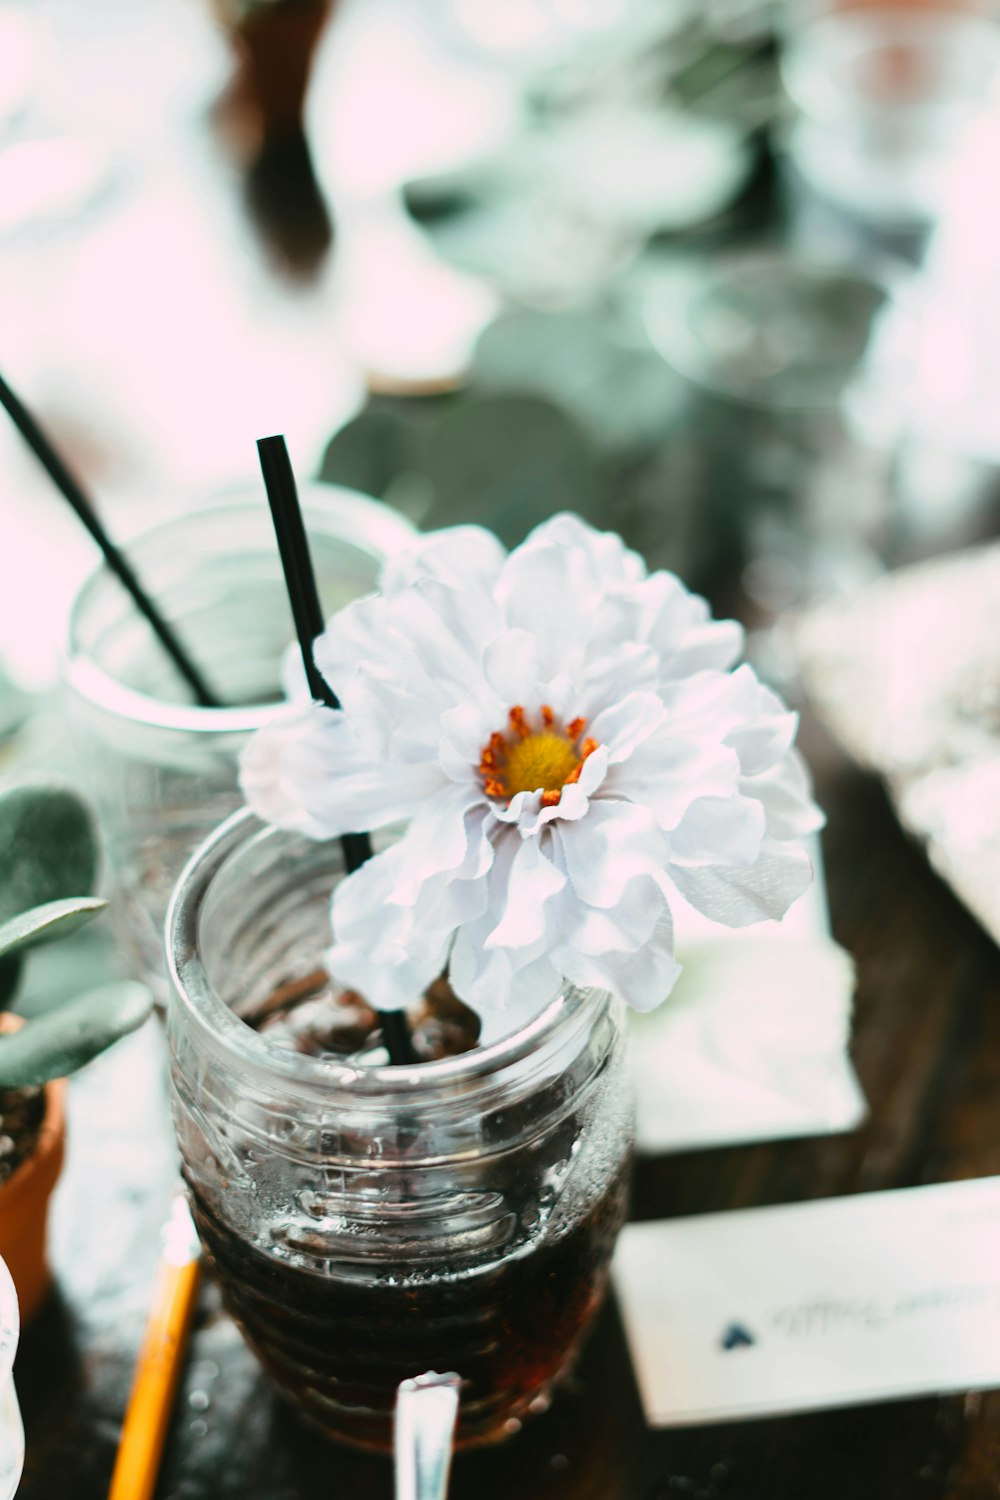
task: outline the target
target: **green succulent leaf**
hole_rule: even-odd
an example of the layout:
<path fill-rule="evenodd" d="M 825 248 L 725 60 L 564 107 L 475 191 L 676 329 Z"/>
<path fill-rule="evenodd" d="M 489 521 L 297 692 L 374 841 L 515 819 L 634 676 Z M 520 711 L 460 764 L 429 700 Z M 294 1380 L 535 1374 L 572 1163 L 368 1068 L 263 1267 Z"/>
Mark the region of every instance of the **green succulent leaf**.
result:
<path fill-rule="evenodd" d="M 0 960 L 0 1010 L 6 1009 L 16 993 L 20 979 L 22 966 L 20 959 L 16 957 Z"/>
<path fill-rule="evenodd" d="M 54 1011 L 34 1019 L 12 1034 L 0 1037 L 0 1089 L 39 1085 L 74 1072 L 122 1037 L 140 1026 L 152 1010 L 152 995 L 144 985 L 129 981 L 104 986 L 88 991 Z"/>
<path fill-rule="evenodd" d="M 47 903 L 13 917 L 0 925 L 0 958 L 67 936 L 93 919 L 108 904 L 103 899 L 89 897 L 77 897 Z"/>
<path fill-rule="evenodd" d="M 0 793 L 0 923 L 40 905 L 67 898 L 76 898 L 92 890 L 97 869 L 98 849 L 94 822 L 86 803 L 70 788 L 59 782 L 39 780 L 18 785 Z"/>

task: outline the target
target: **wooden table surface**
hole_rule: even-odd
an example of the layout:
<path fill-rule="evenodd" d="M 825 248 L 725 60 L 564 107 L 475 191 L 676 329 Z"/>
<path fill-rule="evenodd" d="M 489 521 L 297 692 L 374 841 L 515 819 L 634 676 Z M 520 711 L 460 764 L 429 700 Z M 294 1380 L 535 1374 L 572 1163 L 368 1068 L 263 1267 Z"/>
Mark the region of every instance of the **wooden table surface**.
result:
<path fill-rule="evenodd" d="M 829 821 L 824 842 L 834 935 L 857 959 L 858 989 L 852 1054 L 872 1112 L 866 1126 L 850 1135 L 643 1159 L 635 1174 L 634 1215 L 642 1219 L 802 1200 L 1000 1173 L 1000 953 L 901 833 L 879 786 L 846 766 L 822 735 L 807 723 L 805 739 Z M 454 1500 L 618 1500 L 807 1500 L 986 1500 L 1000 1492 L 1000 1393 L 934 1398 L 672 1432 L 645 1431 L 615 1308 L 607 1305 L 570 1388 L 505 1448 L 459 1456 L 454 1469 Z M 20 1500 L 99 1500 L 106 1492 L 174 1168 L 166 1111 L 160 1034 L 152 1026 L 81 1076 L 73 1090 L 71 1161 L 58 1195 L 53 1237 L 59 1291 L 23 1339 L 16 1370 L 27 1430 L 28 1460 Z M 307 1500 L 317 1496 L 358 1500 L 391 1495 L 387 1463 L 335 1449 L 300 1427 L 273 1393 L 207 1284 L 204 1291 L 159 1487 L 160 1500 Z"/>

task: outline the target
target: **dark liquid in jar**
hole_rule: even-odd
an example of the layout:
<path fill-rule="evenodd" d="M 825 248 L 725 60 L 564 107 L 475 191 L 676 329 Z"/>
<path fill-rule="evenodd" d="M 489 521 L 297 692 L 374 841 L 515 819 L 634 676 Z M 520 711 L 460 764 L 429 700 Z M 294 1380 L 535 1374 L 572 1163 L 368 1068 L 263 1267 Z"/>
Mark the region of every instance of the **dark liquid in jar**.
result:
<path fill-rule="evenodd" d="M 625 1215 L 626 1183 L 623 1170 L 581 1221 L 555 1241 L 542 1241 L 494 1264 L 452 1275 L 446 1265 L 409 1282 L 402 1266 L 398 1284 L 320 1274 L 279 1262 L 234 1235 L 195 1194 L 192 1205 L 198 1231 L 220 1276 L 225 1301 L 263 1364 L 300 1405 L 303 1413 L 333 1437 L 359 1446 L 391 1448 L 391 1412 L 399 1382 L 430 1370 L 460 1373 L 463 1382 L 457 1439 L 460 1445 L 501 1439 L 516 1429 L 516 1421 L 546 1404 L 547 1390 L 570 1364 L 605 1291 L 612 1248 Z"/>
<path fill-rule="evenodd" d="M 605 1291 L 612 1250 L 627 1209 L 627 1167 L 621 1163 L 597 1195 L 563 1225 L 530 1227 L 537 1218 L 539 1166 L 528 1151 L 515 1147 L 490 1177 L 498 1218 L 516 1227 L 505 1242 L 478 1254 L 464 1249 L 408 1264 L 400 1257 L 374 1264 L 347 1248 L 341 1262 L 335 1253 L 315 1268 L 308 1253 L 293 1264 L 287 1246 L 277 1245 L 273 1254 L 232 1232 L 191 1182 L 192 1209 L 201 1239 L 218 1274 L 225 1302 L 261 1361 L 309 1419 L 330 1436 L 357 1446 L 390 1450 L 395 1389 L 402 1380 L 432 1370 L 458 1373 L 463 1380 L 457 1439 L 460 1446 L 508 1437 L 524 1416 L 547 1405 L 547 1391 L 571 1363 Z M 280 1044 L 325 1055 L 356 1055 L 372 1043 L 377 1019 L 356 996 L 338 997 L 323 989 L 291 1003 L 304 1011 L 294 1019 L 283 1005 L 268 1007 L 259 1029 L 275 1028 Z M 423 1018 L 411 1016 L 417 1047 L 426 1057 L 472 1047 L 477 1019 L 442 992 L 438 1006 L 431 994 Z M 549 1149 L 568 1156 L 578 1122 L 571 1116 L 557 1127 L 563 1139 Z M 329 1026 L 338 1007 L 348 1032 L 337 1038 Z"/>

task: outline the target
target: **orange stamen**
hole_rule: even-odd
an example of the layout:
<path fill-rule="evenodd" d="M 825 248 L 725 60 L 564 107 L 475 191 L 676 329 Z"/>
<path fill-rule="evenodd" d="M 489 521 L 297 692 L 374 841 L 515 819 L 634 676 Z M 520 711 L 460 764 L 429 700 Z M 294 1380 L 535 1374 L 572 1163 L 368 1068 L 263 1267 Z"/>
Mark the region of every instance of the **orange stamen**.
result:
<path fill-rule="evenodd" d="M 559 803 L 561 796 L 561 789 L 545 790 L 541 796 L 541 805 L 544 807 L 552 807 Z"/>
<path fill-rule="evenodd" d="M 531 732 L 526 720 L 525 712 L 522 706 L 516 705 L 509 710 L 509 719 L 513 730 L 523 739 L 527 738 Z"/>
<path fill-rule="evenodd" d="M 540 709 L 543 723 L 547 729 L 552 727 L 554 720 L 554 713 L 552 709 L 549 705 L 543 704 Z"/>
<path fill-rule="evenodd" d="M 566 734 L 570 740 L 575 740 L 579 738 L 586 726 L 587 720 L 581 716 L 572 720 L 566 727 Z"/>
<path fill-rule="evenodd" d="M 580 762 L 567 777 L 565 784 L 576 784 L 579 780 L 584 763 L 598 747 L 598 742 L 589 736 L 579 748 Z"/>

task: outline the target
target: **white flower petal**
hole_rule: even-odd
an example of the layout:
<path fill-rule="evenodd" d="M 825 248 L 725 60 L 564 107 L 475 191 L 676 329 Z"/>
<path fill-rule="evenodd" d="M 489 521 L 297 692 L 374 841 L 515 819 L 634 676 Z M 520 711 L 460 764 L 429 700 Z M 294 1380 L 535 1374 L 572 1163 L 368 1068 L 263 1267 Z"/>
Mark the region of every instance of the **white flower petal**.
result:
<path fill-rule="evenodd" d="M 482 657 L 483 672 L 490 687 L 508 708 L 518 705 L 534 708 L 540 706 L 532 701 L 532 695 L 541 678 L 538 644 L 533 633 L 522 629 L 512 629 L 503 632 L 487 644 Z"/>
<path fill-rule="evenodd" d="M 712 621 L 705 599 L 689 593 L 677 577 L 665 571 L 659 571 L 617 593 L 605 606 L 602 631 L 611 646 L 623 640 L 644 642 L 653 650 L 657 663 L 657 685 L 662 686 L 705 669 L 727 670 L 740 655 L 743 645 L 743 630 L 735 621 Z"/>
<path fill-rule="evenodd" d="M 812 865 L 806 850 L 797 845 L 765 838 L 761 853 L 752 866 L 739 868 L 722 864 L 697 867 L 671 866 L 670 874 L 679 891 L 691 905 L 711 919 L 730 927 L 739 928 L 763 921 L 780 919 L 805 890 L 812 879 Z"/>
<path fill-rule="evenodd" d="M 388 597 L 428 577 L 458 589 L 473 587 L 492 593 L 506 554 L 504 548 L 492 532 L 473 524 L 429 532 L 390 557 L 382 568 L 381 592 Z"/>
<path fill-rule="evenodd" d="M 576 718 L 581 709 L 579 685 L 568 672 L 560 671 L 550 678 L 541 680 L 537 694 L 538 706 L 547 705 L 559 716 L 568 721 Z"/>
<path fill-rule="evenodd" d="M 441 768 L 432 761 L 401 766 L 373 761 L 367 747 L 359 744 L 346 715 L 315 704 L 280 712 L 275 721 L 252 738 L 241 756 L 240 783 L 248 804 L 262 819 L 316 839 L 376 828 L 409 819 L 445 782 Z"/>
<path fill-rule="evenodd" d="M 605 782 L 609 769 L 610 756 L 606 746 L 600 745 L 584 761 L 575 788 L 584 798 L 592 798 Z M 566 817 L 573 816 L 564 806 L 574 789 L 574 784 L 564 787 L 560 804 L 561 815 Z"/>
<path fill-rule="evenodd" d="M 745 723 L 730 729 L 725 741 L 737 750 L 740 760 L 742 774 L 752 776 L 765 772 L 782 759 L 792 745 L 798 726 L 798 715 L 787 710 L 775 694 L 759 683 L 756 715 Z"/>
<path fill-rule="evenodd" d="M 638 876 L 655 873 L 665 867 L 667 856 L 665 840 L 651 812 L 646 808 L 622 801 L 599 799 L 591 803 L 586 816 L 575 822 L 557 826 L 552 835 L 558 844 L 561 867 L 565 869 L 577 897 L 587 905 L 600 908 L 613 908 L 620 902 L 627 885 Z"/>
<path fill-rule="evenodd" d="M 668 907 L 666 897 L 660 883 L 663 877 L 642 876 L 626 883 L 617 906 L 609 909 L 589 907 L 574 898 L 572 906 L 568 895 L 560 898 L 557 915 L 561 942 L 588 956 L 598 956 L 605 952 L 633 953 L 653 939 Z"/>
<path fill-rule="evenodd" d="M 629 759 L 636 747 L 662 726 L 666 717 L 666 712 L 660 699 L 652 692 L 632 692 L 598 714 L 587 726 L 586 733 L 608 748 L 608 761 L 613 765 Z"/>
<path fill-rule="evenodd" d="M 680 823 L 670 836 L 671 866 L 682 865 L 690 867 L 726 863 L 736 866 L 752 865 L 760 854 L 765 834 L 765 814 L 760 802 L 747 797 L 733 796 L 726 798 L 701 798 L 691 804 Z"/>
<path fill-rule="evenodd" d="M 522 554 L 528 554 L 535 550 L 554 548 L 578 551 L 585 559 L 594 585 L 603 592 L 610 586 L 636 583 L 647 575 L 643 558 L 626 547 L 617 534 L 598 531 L 573 513 L 560 513 L 535 527 L 518 550 Z"/>
<path fill-rule="evenodd" d="M 492 690 L 485 688 L 480 692 L 443 713 L 439 721 L 439 755 L 448 774 L 456 778 L 467 776 L 471 767 L 478 779 L 478 768 L 483 750 L 487 747 L 492 733 L 504 722 L 505 716 L 503 706 Z"/>
<path fill-rule="evenodd" d="M 494 816 L 503 823 L 520 825 L 522 822 L 529 826 L 536 818 L 541 807 L 541 794 L 538 790 L 531 792 L 519 792 L 506 804 L 498 801 L 491 804 Z"/>
<path fill-rule="evenodd" d="M 438 743 L 441 715 L 484 690 L 481 661 L 484 644 L 499 629 L 499 618 L 490 598 L 450 588 L 434 579 L 427 579 L 388 599 L 376 596 L 354 601 L 335 617 L 315 645 L 315 661 L 350 717 L 359 737 L 396 759 L 406 759 L 405 746 L 412 745 L 419 756 Z"/>
<path fill-rule="evenodd" d="M 583 817 L 588 810 L 589 802 L 585 790 L 577 783 L 563 787 L 559 803 L 550 806 L 538 805 L 536 814 L 532 819 L 522 818 L 519 830 L 523 838 L 535 837 L 546 825 L 566 821 L 574 821 Z"/>
<path fill-rule="evenodd" d="M 524 949 L 538 942 L 545 934 L 545 904 L 562 890 L 567 878 L 557 869 L 542 850 L 537 840 L 521 840 L 509 869 L 502 917 L 485 941 L 485 948 Z"/>
<path fill-rule="evenodd" d="M 681 972 L 681 967 L 673 957 L 671 921 L 665 905 L 655 938 L 634 952 L 608 951 L 598 956 L 585 955 L 574 946 L 566 945 L 554 951 L 553 960 L 565 977 L 575 984 L 607 990 L 637 1011 L 651 1011 L 667 998 Z"/>
<path fill-rule="evenodd" d="M 641 635 L 656 648 L 661 661 L 661 683 L 679 680 L 702 670 L 728 670 L 741 654 L 744 642 L 743 628 L 735 621 L 716 621 L 711 618 L 707 603 L 699 596 L 690 594 L 673 574 L 657 572 L 633 594 L 648 612 Z"/>
<path fill-rule="evenodd" d="M 477 938 L 474 927 L 465 927 L 457 934 L 449 966 L 449 977 L 455 994 L 472 1008 L 490 1014 L 497 1011 L 504 1015 L 508 1013 L 522 1021 L 538 1013 L 558 995 L 563 983 L 562 977 L 547 954 L 533 957 L 518 968 L 513 967 L 508 949 L 485 950 Z"/>
<path fill-rule="evenodd" d="M 755 716 L 759 704 L 760 685 L 751 668 L 745 664 L 730 674 L 713 671 L 702 671 L 664 687 L 663 698 L 674 732 L 681 736 L 697 739 L 706 738 L 714 742 L 724 739 Z"/>
<path fill-rule="evenodd" d="M 704 671 L 663 690 L 669 721 L 677 733 L 687 738 L 721 741 L 737 751 L 742 775 L 755 775 L 765 770 L 783 756 L 791 744 L 797 725 L 797 716 L 787 711 L 778 698 L 761 684 L 750 667 L 745 664 L 732 674 Z"/>
<path fill-rule="evenodd" d="M 408 671 L 422 671 L 419 659 L 410 642 L 400 633 L 392 604 L 378 595 L 370 595 L 353 601 L 334 616 L 314 645 L 314 657 L 317 665 L 332 688 L 342 697 L 348 680 L 360 674 L 363 663 L 365 678 L 385 683 L 405 683 L 408 679 L 399 675 L 400 655 L 404 656 Z"/>
<path fill-rule="evenodd" d="M 449 783 L 425 802 L 416 814 L 399 846 L 396 880 L 389 898 L 395 905 L 414 906 L 420 898 L 424 886 L 439 876 L 478 880 L 492 865 L 493 850 L 484 832 L 487 809 L 484 797 L 468 787 Z"/>
<path fill-rule="evenodd" d="M 673 681 L 695 672 L 705 670 L 728 670 L 744 649 L 744 630 L 735 620 L 714 621 L 707 618 L 704 622 L 686 626 L 681 645 L 670 654 L 662 681 Z"/>
<path fill-rule="evenodd" d="M 407 633 L 406 623 L 396 619 L 392 608 L 379 598 L 355 600 L 337 615 L 317 642 L 314 653 L 318 667 L 339 698 L 358 739 L 369 744 L 373 755 L 401 760 L 424 758 L 433 753 L 440 715 L 464 696 L 451 675 L 439 669 L 426 652 L 421 656 Z"/>
<path fill-rule="evenodd" d="M 740 784 L 742 794 L 759 799 L 764 811 L 767 833 L 776 839 L 802 839 L 824 827 L 825 816 L 812 799 L 810 782 L 805 764 L 798 752 L 792 749 L 777 764 L 761 775 L 743 779 Z"/>
<path fill-rule="evenodd" d="M 298 786 L 289 780 L 285 772 L 286 757 L 297 740 L 310 729 L 313 714 L 319 710 L 309 703 L 278 711 L 272 720 L 254 735 L 241 753 L 239 773 L 241 791 L 250 808 L 264 821 L 317 840 L 328 837 L 328 829 L 309 812 L 302 799 Z"/>
<path fill-rule="evenodd" d="M 739 762 L 735 751 L 724 744 L 711 742 L 705 736 L 691 741 L 673 732 L 673 726 L 669 718 L 662 729 L 639 746 L 627 763 L 612 769 L 605 786 L 605 792 L 649 806 L 662 829 L 669 831 L 676 828 L 693 802 L 702 797 L 728 797 L 737 790 L 739 779 Z"/>
<path fill-rule="evenodd" d="M 428 578 L 390 600 L 395 630 L 419 656 L 424 676 L 448 683 L 461 695 L 476 691 L 482 684 L 482 653 L 486 644 L 496 633 L 498 622 L 490 617 L 489 600 Z"/>
<path fill-rule="evenodd" d="M 517 838 L 507 835 L 497 840 L 495 863 L 486 879 L 492 891 L 488 909 L 461 927 L 456 933 L 449 966 L 449 976 L 455 993 L 470 1006 L 484 1010 L 516 1008 L 535 1003 L 540 1008 L 556 995 L 562 981 L 545 952 L 550 943 L 544 937 L 533 943 L 520 942 L 516 947 L 489 946 L 488 940 L 496 923 L 496 912 L 504 910 L 512 869 L 521 847 Z"/>
<path fill-rule="evenodd" d="M 338 885 L 332 902 L 332 921 L 335 943 L 325 956 L 328 971 L 335 980 L 360 992 L 377 1010 L 400 1010 L 415 1001 L 444 968 L 451 940 L 450 931 L 417 931 L 408 908 L 393 907 L 388 899 L 394 884 L 399 846 L 394 846 L 370 860 Z"/>
<path fill-rule="evenodd" d="M 539 550 L 529 554 L 518 549 L 508 557 L 496 592 L 509 628 L 530 631 L 538 642 L 540 676 L 548 679 L 564 671 L 577 675 L 583 662 L 587 628 L 588 593 L 585 582 L 585 567 L 579 555 L 571 551 Z"/>
<path fill-rule="evenodd" d="M 612 641 L 593 651 L 581 670 L 582 685 L 578 689 L 577 710 L 592 720 L 603 711 L 614 706 L 625 693 L 658 690 L 659 659 L 651 646 L 619 640 L 617 645 Z"/>

